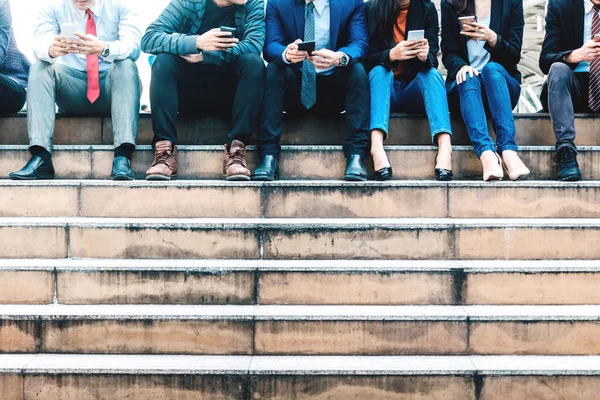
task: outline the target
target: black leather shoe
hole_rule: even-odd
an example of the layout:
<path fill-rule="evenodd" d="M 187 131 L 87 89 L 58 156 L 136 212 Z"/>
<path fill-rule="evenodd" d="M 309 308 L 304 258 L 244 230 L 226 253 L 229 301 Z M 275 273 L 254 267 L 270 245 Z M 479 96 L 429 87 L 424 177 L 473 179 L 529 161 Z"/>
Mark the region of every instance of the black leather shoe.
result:
<path fill-rule="evenodd" d="M 393 173 L 392 168 L 390 165 L 389 167 L 385 167 L 379 170 L 374 172 L 374 173 L 370 178 L 370 180 L 377 181 L 387 181 L 392 179 L 393 177 Z"/>
<path fill-rule="evenodd" d="M 365 160 L 363 156 L 359 155 L 350 155 L 346 160 L 346 169 L 342 180 L 351 181 L 367 181 L 367 172 L 365 164 Z"/>
<path fill-rule="evenodd" d="M 278 161 L 277 157 L 271 155 L 263 156 L 260 164 L 254 171 L 252 175 L 252 180 L 257 181 L 273 181 L 279 178 L 279 174 Z"/>
<path fill-rule="evenodd" d="M 441 168 L 435 168 L 435 179 L 438 181 L 452 181 L 453 179 L 453 172 L 450 170 L 445 169 Z"/>
<path fill-rule="evenodd" d="M 111 179 L 117 181 L 131 181 L 135 179 L 134 173 L 131 168 L 131 161 L 127 157 L 119 156 L 114 159 L 112 168 Z"/>
<path fill-rule="evenodd" d="M 12 180 L 41 180 L 54 179 L 55 173 L 52 161 L 45 162 L 41 157 L 37 156 L 33 156 L 21 170 L 12 173 L 8 176 Z"/>
<path fill-rule="evenodd" d="M 563 147 L 556 153 L 555 160 L 558 164 L 558 179 L 561 181 L 578 181 L 582 179 L 581 173 L 579 167 L 577 160 L 577 151 L 570 147 Z"/>

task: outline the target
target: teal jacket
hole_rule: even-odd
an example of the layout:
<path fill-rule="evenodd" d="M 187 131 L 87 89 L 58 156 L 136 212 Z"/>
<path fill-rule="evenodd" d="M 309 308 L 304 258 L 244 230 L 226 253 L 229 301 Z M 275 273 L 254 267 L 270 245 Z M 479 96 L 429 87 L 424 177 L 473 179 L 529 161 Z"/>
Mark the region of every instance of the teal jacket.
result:
<path fill-rule="evenodd" d="M 172 0 L 156 21 L 149 26 L 142 39 L 142 51 L 152 54 L 167 53 L 180 55 L 199 54 L 196 44 L 197 33 L 201 26 L 205 11 L 206 0 Z M 221 65 L 229 64 L 245 54 L 262 54 L 265 38 L 265 23 L 264 0 L 249 0 L 245 5 L 236 5 L 236 20 L 237 36 L 240 40 L 236 46 L 226 51 L 203 52 L 204 64 Z"/>

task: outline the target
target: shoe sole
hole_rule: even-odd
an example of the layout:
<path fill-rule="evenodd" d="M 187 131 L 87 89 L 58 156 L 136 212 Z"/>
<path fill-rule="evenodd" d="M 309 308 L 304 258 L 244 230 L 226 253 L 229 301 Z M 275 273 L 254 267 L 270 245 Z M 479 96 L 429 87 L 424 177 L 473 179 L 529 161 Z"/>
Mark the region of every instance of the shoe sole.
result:
<path fill-rule="evenodd" d="M 170 177 L 163 175 L 148 175 L 146 178 L 147 181 L 167 181 L 174 180 L 176 179 L 176 175 L 173 175 Z"/>
<path fill-rule="evenodd" d="M 354 175 L 345 175 L 343 178 L 343 180 L 353 182 L 360 182 L 367 181 L 367 179 L 368 178 Z"/>
<path fill-rule="evenodd" d="M 55 176 L 42 176 L 33 178 L 25 177 L 19 177 L 9 176 L 9 179 L 15 181 L 27 181 L 46 180 L 54 180 L 55 178 Z"/>
<path fill-rule="evenodd" d="M 111 180 L 116 181 L 134 181 L 135 179 L 135 178 L 127 176 L 111 176 Z"/>
<path fill-rule="evenodd" d="M 559 181 L 566 182 L 571 182 L 583 180 L 581 175 L 572 175 L 570 176 L 564 177 L 559 179 Z"/>
<path fill-rule="evenodd" d="M 249 181 L 252 179 L 248 176 L 244 175 L 232 175 L 234 176 L 230 176 L 226 177 L 226 180 L 229 181 Z"/>

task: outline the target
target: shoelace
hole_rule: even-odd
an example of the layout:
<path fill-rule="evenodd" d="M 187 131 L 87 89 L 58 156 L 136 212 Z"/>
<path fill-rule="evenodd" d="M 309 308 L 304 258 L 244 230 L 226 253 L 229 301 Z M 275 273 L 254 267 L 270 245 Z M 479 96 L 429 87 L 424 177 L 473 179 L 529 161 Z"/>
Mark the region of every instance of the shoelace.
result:
<path fill-rule="evenodd" d="M 574 152 L 568 150 L 564 150 L 556 154 L 555 159 L 560 165 L 566 165 L 571 164 L 575 162 L 575 156 Z"/>
<path fill-rule="evenodd" d="M 244 157 L 245 153 L 244 150 L 238 150 L 234 153 L 229 153 L 229 161 L 228 165 L 231 165 L 237 162 L 241 164 L 245 167 Z"/>
<path fill-rule="evenodd" d="M 169 159 L 173 156 L 173 153 L 170 151 L 166 151 L 156 156 L 154 163 L 153 162 L 152 166 L 155 166 L 159 164 L 167 164 Z"/>

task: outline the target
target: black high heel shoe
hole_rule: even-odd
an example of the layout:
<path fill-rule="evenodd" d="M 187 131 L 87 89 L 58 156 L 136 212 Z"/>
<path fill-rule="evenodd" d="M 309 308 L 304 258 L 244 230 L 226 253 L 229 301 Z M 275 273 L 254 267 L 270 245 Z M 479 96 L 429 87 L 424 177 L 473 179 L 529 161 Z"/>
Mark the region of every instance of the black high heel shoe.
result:
<path fill-rule="evenodd" d="M 377 181 L 387 181 L 392 179 L 393 177 L 393 173 L 392 168 L 393 167 L 389 166 L 374 172 L 374 173 L 370 178 L 370 180 Z"/>
<path fill-rule="evenodd" d="M 453 174 L 452 170 L 448 170 L 443 168 L 435 168 L 435 177 L 436 181 L 452 181 L 453 179 Z M 435 161 L 434 168 L 436 164 L 437 166 L 437 156 Z"/>

